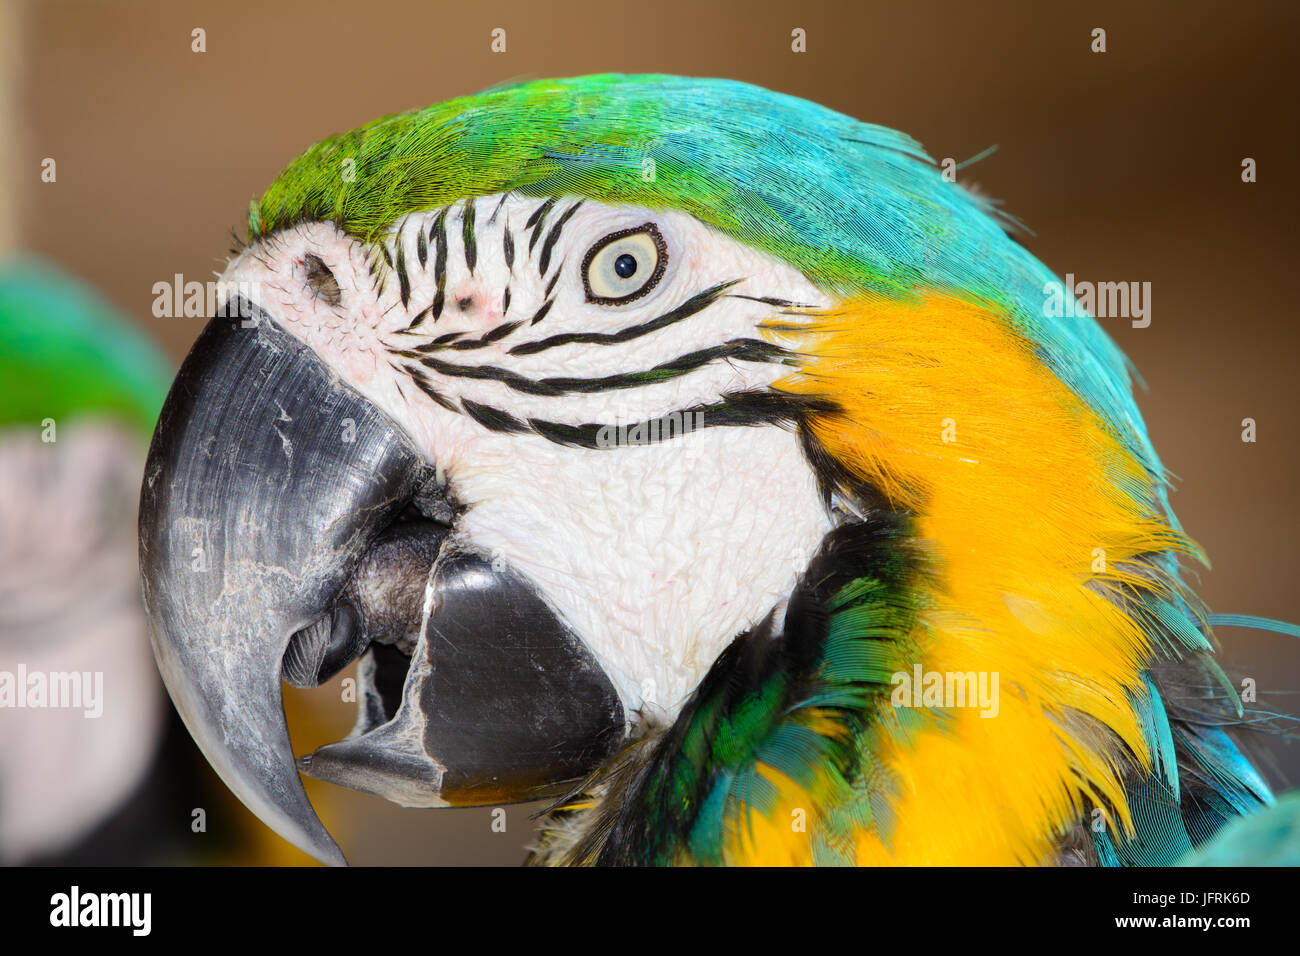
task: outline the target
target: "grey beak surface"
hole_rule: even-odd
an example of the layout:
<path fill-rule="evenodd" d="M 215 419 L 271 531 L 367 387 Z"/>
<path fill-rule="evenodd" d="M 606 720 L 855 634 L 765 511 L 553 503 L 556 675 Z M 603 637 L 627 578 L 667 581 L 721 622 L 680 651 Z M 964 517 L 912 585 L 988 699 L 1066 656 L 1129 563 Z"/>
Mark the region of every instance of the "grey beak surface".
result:
<path fill-rule="evenodd" d="M 316 815 L 299 778 L 282 707 L 281 679 L 284 654 L 295 632 L 319 622 L 373 540 L 411 499 L 432 470 L 398 426 L 342 382 L 312 351 L 250 303 L 234 299 L 227 310 L 245 318 L 213 318 L 183 364 L 162 411 L 146 464 L 140 507 L 140 555 L 143 591 L 154 651 L 169 692 L 194 739 L 230 789 L 273 830 L 320 861 L 342 865 L 344 857 Z"/>

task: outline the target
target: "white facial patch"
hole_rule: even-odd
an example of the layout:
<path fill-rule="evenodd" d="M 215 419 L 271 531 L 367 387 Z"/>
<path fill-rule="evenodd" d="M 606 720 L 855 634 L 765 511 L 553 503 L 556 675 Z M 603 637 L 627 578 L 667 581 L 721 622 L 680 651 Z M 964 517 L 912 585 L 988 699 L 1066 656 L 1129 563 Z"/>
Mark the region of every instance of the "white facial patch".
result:
<path fill-rule="evenodd" d="M 792 372 L 791 359 L 761 334 L 761 323 L 798 321 L 798 306 L 825 307 L 829 301 L 795 269 L 678 212 L 609 206 L 568 196 L 550 200 L 508 194 L 484 197 L 404 218 L 389 229 L 379 270 L 368 247 L 324 222 L 284 230 L 235 257 L 224 274 L 283 327 L 312 347 L 341 378 L 397 421 L 437 467 L 463 510 L 454 535 L 486 555 L 502 557 L 527 576 L 598 657 L 633 711 L 647 703 L 674 714 L 725 646 L 784 601 L 832 523 L 795 431 L 765 418 L 770 384 Z"/>

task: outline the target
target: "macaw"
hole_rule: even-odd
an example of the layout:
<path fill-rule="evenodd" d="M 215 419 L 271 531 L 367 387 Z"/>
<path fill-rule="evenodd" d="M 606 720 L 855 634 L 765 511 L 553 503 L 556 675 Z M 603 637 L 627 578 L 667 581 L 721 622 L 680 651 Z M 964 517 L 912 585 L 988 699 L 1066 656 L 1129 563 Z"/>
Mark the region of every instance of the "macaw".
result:
<path fill-rule="evenodd" d="M 178 810 L 172 827 L 158 822 L 174 796 L 193 793 L 176 762 L 159 759 L 179 746 L 191 750 L 181 728 L 168 748 L 166 704 L 146 638 L 145 617 L 138 594 L 134 512 L 147 439 L 174 372 L 155 347 L 99 295 L 62 270 L 36 258 L 14 258 L 0 265 L 0 596 L 0 863 L 156 862 L 173 856 L 188 831 L 189 809 Z M 59 693 L 54 676 L 68 680 L 66 693 Z"/>
<path fill-rule="evenodd" d="M 51 262 L 25 255 L 0 262 L 0 865 L 130 865 L 167 863 L 298 862 L 303 858 L 247 814 L 216 780 L 167 701 L 150 648 L 138 585 L 136 510 L 147 442 L 176 370 L 156 346 L 96 290 Z M 197 829 L 195 809 L 204 811 Z"/>
<path fill-rule="evenodd" d="M 1215 661 L 1211 621 L 1179 569 L 1203 556 L 1169 509 L 1167 477 L 1135 406 L 1126 358 L 1089 314 L 1048 307 L 1056 277 L 1012 237 L 1013 222 L 941 172 L 912 138 L 792 97 L 731 80 L 602 75 L 523 83 L 384 118 L 311 146 L 250 206 L 248 238 L 221 274 L 222 305 L 179 371 L 154 435 L 140 498 L 141 581 L 159 668 L 190 731 L 231 789 L 275 831 L 327 863 L 345 860 L 306 797 L 298 772 L 411 806 L 467 806 L 550 799 L 530 862 L 549 864 L 1165 864 L 1274 798 L 1225 728 L 1242 718 L 1241 701 Z M 315 687 L 358 661 L 357 723 L 348 737 L 295 760 L 281 709 L 281 683 Z"/>

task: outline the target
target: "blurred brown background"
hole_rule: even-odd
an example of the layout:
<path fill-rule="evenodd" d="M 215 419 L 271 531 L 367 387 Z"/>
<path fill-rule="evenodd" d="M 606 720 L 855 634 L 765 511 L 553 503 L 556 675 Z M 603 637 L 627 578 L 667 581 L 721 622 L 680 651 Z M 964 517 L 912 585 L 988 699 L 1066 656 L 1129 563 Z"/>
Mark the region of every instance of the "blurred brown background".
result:
<path fill-rule="evenodd" d="M 4 198 L 17 204 L 16 241 L 91 280 L 180 360 L 204 322 L 151 317 L 152 285 L 178 274 L 202 281 L 221 269 L 233 229 L 244 235 L 248 204 L 292 157 L 320 138 L 373 119 L 517 78 L 609 71 L 665 72 L 738 78 L 822 102 L 850 115 L 910 132 L 936 157 L 963 160 L 997 143 L 998 152 L 961 173 L 1035 230 L 1023 242 L 1056 271 L 1085 281 L 1151 281 L 1151 327 L 1133 330 L 1127 320 L 1103 320 L 1150 385 L 1140 401 L 1156 446 L 1179 481 L 1174 508 L 1215 562 L 1200 590 L 1215 611 L 1251 613 L 1298 621 L 1296 467 L 1294 236 L 1300 187 L 1290 163 L 1298 153 L 1295 101 L 1300 9 L 1296 4 L 1095 3 L 1071 9 L 1029 3 L 668 2 L 450 3 L 88 2 L 9 3 L 0 24 L 17 90 L 5 120 Z M 355 863 L 515 863 L 531 834 L 527 808 L 511 808 L 507 834 L 491 833 L 489 810 L 401 810 L 376 799 L 334 790 L 321 813 Z M 1257 681 L 1265 702 L 1300 711 L 1300 694 L 1271 696 L 1285 687 L 1300 691 L 1300 642 L 1279 636 L 1224 629 L 1226 660 Z M 346 731 L 354 713 L 332 684 L 313 693 L 334 725 L 319 741 L 295 734 L 300 753 Z M 1272 743 L 1274 783 L 1300 784 L 1300 746 Z M 507 53 L 490 53 L 490 31 L 507 30 Z M 1241 182 L 1242 158 L 1258 161 L 1258 183 Z M 57 183 L 40 182 L 42 158 L 57 160 Z M 1241 419 L 1258 421 L 1258 442 L 1241 442 Z M 806 30 L 807 53 L 791 53 L 791 30 Z M 1107 53 L 1090 52 L 1095 27 L 1106 29 Z M 190 52 L 194 28 L 206 30 L 206 53 Z"/>

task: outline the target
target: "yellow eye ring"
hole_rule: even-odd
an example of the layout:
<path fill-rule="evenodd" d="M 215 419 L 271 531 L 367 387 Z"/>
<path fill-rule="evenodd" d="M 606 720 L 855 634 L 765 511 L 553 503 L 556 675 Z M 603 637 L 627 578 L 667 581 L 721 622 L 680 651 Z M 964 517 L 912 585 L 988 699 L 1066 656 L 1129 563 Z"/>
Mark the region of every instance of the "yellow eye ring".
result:
<path fill-rule="evenodd" d="M 611 233 L 592 246 L 583 259 L 582 276 L 588 302 L 606 305 L 620 305 L 639 299 L 651 291 L 661 279 L 668 261 L 667 246 L 657 227 L 651 222 L 639 226 Z"/>

